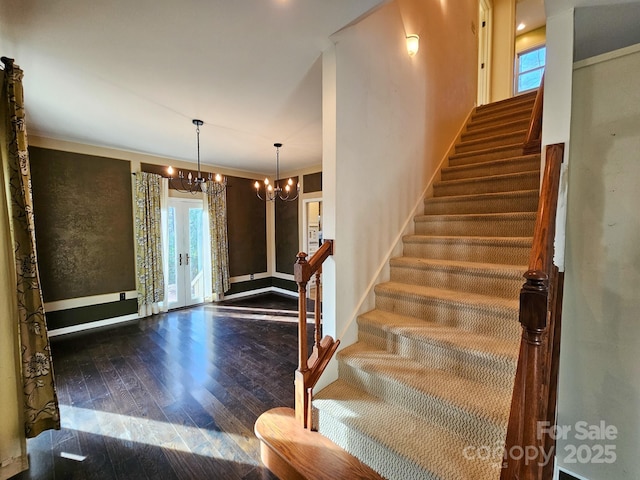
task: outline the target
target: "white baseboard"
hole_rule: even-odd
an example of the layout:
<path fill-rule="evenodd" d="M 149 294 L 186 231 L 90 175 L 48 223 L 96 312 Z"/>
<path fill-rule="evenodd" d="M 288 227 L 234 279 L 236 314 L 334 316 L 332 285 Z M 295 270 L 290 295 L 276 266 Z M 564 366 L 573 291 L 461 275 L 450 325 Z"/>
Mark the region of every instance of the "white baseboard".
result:
<path fill-rule="evenodd" d="M 107 326 L 111 326 L 120 323 L 128 322 L 139 318 L 138 313 L 134 314 L 106 319 L 60 328 L 48 331 L 49 337 L 53 337 L 97 328 Z"/>

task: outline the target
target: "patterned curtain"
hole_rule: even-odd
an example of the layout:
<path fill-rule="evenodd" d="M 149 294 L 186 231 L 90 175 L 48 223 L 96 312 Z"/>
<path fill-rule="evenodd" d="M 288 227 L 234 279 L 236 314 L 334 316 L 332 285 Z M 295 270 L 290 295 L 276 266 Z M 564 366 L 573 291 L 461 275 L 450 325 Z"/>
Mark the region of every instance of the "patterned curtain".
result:
<path fill-rule="evenodd" d="M 23 393 L 23 406 L 25 418 L 25 433 L 28 438 L 34 437 L 44 430 L 60 428 L 60 416 L 54 378 L 53 367 L 47 330 L 37 262 L 37 258 L 31 184 L 22 83 L 23 71 L 10 59 L 2 58 L 5 68 L 3 73 L 1 114 L 3 134 L 2 149 L 2 165 L 9 210 L 9 222 L 14 250 L 18 315 L 18 327 L 22 365 Z"/>
<path fill-rule="evenodd" d="M 160 303 L 164 301 L 164 285 L 161 218 L 161 175 L 143 172 L 136 173 L 135 203 L 136 267 L 139 315 L 143 317 L 160 312 L 161 307 Z"/>
<path fill-rule="evenodd" d="M 206 191 L 208 207 L 209 225 L 211 248 L 212 288 L 213 293 L 219 298 L 230 289 L 227 225 L 226 187 L 212 181 L 208 181 L 206 185 Z"/>

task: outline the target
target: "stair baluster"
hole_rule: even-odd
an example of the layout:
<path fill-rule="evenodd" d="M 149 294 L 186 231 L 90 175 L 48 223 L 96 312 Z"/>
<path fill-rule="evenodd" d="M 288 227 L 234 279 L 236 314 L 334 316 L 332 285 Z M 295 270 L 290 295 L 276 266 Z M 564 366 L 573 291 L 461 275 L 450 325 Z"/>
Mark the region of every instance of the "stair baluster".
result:
<path fill-rule="evenodd" d="M 294 269 L 294 277 L 299 287 L 299 364 L 295 374 L 295 413 L 297 422 L 304 428 L 312 430 L 312 390 L 337 349 L 340 342 L 327 335 L 321 339 L 321 286 L 320 277 L 323 263 L 333 252 L 333 240 L 325 240 L 323 244 L 307 263 L 307 253 L 299 252 Z M 307 316 L 306 299 L 307 284 L 315 274 L 316 282 L 315 304 L 314 308 L 315 320 L 314 344 L 312 354 L 308 357 L 307 342 Z"/>

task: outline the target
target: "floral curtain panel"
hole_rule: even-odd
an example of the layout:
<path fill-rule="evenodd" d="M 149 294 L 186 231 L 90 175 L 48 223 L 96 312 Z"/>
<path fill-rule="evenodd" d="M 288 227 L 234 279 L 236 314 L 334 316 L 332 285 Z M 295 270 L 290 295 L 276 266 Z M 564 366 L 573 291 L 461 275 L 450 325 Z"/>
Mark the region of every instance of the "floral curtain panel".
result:
<path fill-rule="evenodd" d="M 226 188 L 218 183 L 209 180 L 206 185 L 206 190 L 208 209 L 210 241 L 211 241 L 211 254 L 212 288 L 213 292 L 218 298 L 222 297 L 224 293 L 230 289 L 229 263 L 228 251 L 227 222 Z"/>
<path fill-rule="evenodd" d="M 136 176 L 135 197 L 136 273 L 139 315 L 143 317 L 160 312 L 164 303 L 165 291 L 163 267 L 161 213 L 161 175 L 143 172 L 138 172 Z"/>
<path fill-rule="evenodd" d="M 23 385 L 23 405 L 26 437 L 31 438 L 48 429 L 60 429 L 60 417 L 50 347 L 47 330 L 37 260 L 31 184 L 22 83 L 23 71 L 11 59 L 1 58 L 5 68 L 3 73 L 1 114 L 2 122 L 2 165 L 9 209 L 9 221 L 14 250 L 18 323 Z"/>

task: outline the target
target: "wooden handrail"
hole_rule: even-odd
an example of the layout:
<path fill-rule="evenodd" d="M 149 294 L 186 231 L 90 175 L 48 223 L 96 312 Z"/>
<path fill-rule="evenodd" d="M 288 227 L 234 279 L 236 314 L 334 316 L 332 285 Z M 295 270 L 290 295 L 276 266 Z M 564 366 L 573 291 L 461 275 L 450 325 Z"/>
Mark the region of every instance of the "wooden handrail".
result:
<path fill-rule="evenodd" d="M 321 279 L 322 265 L 329 256 L 333 255 L 334 247 L 334 240 L 326 240 L 308 262 L 306 259 L 308 255 L 304 252 L 299 252 L 294 268 L 294 279 L 298 285 L 299 297 L 299 314 L 298 335 L 299 339 L 298 358 L 298 368 L 295 373 L 295 411 L 296 421 L 305 428 L 312 429 L 311 405 L 313 389 L 339 345 L 340 341 L 327 336 L 321 339 Z M 307 284 L 315 274 L 314 321 L 314 343 L 311 357 L 308 353 L 307 330 Z"/>
<path fill-rule="evenodd" d="M 563 277 L 553 263 L 556 215 L 559 192 L 560 174 L 564 153 L 564 144 L 557 144 L 546 147 L 546 161 L 528 269 L 524 276 L 526 280 L 520 292 L 520 321 L 522 328 L 522 337 L 505 446 L 505 460 L 501 476 L 501 480 L 540 480 L 554 465 L 545 464 L 556 445 L 547 427 L 555 425 L 557 381 L 558 371 Z M 516 455 L 521 451 L 528 452 L 528 456 Z"/>
<path fill-rule="evenodd" d="M 542 130 L 543 108 L 544 86 L 544 74 L 543 74 L 540 86 L 539 86 L 532 111 L 530 124 L 523 146 L 523 154 L 529 154 L 540 153 L 541 147 Z"/>

